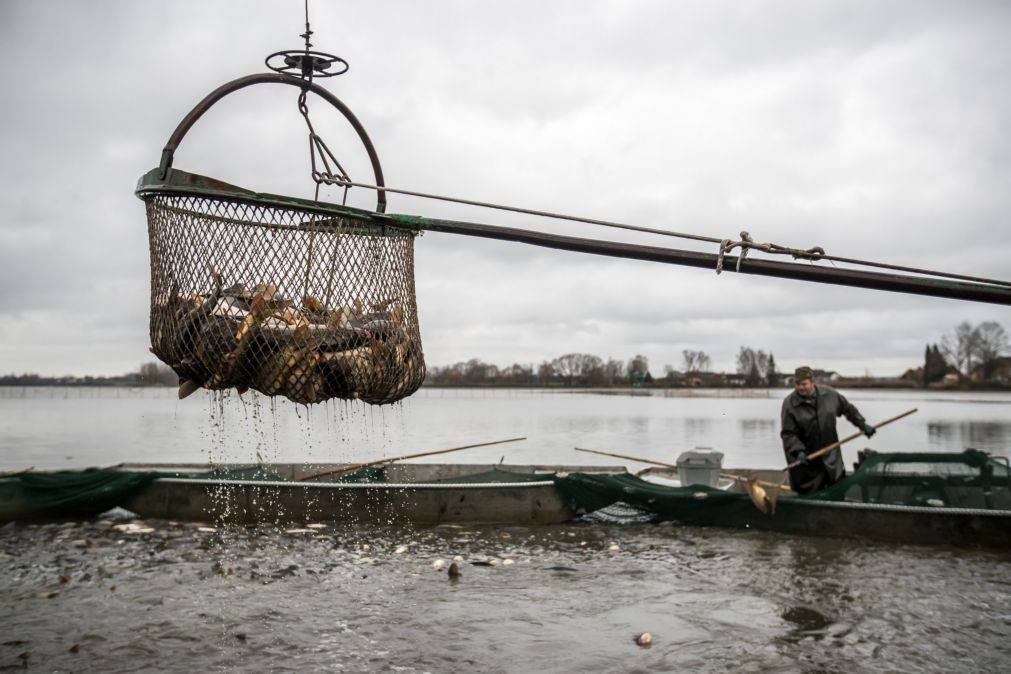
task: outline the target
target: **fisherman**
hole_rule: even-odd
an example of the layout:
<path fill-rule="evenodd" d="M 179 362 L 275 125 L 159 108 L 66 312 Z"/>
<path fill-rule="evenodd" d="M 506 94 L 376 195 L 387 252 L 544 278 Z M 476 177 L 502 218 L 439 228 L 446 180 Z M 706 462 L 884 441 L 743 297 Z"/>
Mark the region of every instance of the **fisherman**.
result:
<path fill-rule="evenodd" d="M 790 481 L 792 489 L 799 494 L 809 493 L 826 488 L 846 476 L 841 450 L 837 447 L 820 457 L 808 460 L 808 456 L 816 451 L 837 441 L 836 417 L 844 415 L 869 438 L 875 434 L 875 428 L 867 423 L 855 406 L 839 393 L 830 387 L 816 384 L 813 369 L 804 365 L 795 370 L 794 391 L 783 401 L 781 435 L 785 456 L 788 463 L 800 462 L 798 466 L 790 470 Z"/>

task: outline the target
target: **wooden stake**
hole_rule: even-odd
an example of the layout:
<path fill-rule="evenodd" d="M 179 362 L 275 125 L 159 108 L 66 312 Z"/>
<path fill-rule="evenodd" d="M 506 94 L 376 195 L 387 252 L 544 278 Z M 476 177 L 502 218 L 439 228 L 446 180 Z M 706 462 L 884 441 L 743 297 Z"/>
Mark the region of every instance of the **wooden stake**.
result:
<path fill-rule="evenodd" d="M 315 473 L 300 477 L 298 481 L 305 481 L 331 475 L 337 475 L 356 471 L 368 467 L 386 463 L 427 456 L 449 453 L 471 448 L 488 446 L 526 440 L 525 437 L 468 445 L 447 449 L 423 452 L 379 459 L 354 465 Z"/>

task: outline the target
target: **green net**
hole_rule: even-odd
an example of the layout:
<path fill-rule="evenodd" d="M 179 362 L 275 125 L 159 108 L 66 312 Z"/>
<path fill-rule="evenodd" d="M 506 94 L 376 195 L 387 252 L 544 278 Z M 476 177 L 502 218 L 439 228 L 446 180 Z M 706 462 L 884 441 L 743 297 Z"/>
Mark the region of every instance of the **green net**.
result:
<path fill-rule="evenodd" d="M 523 483 L 547 481 L 552 480 L 554 474 L 521 473 L 494 468 L 492 470 L 478 473 L 431 481 L 431 483 L 444 484 L 483 484 L 506 483 Z"/>
<path fill-rule="evenodd" d="M 159 475 L 152 472 L 133 472 L 93 468 L 80 471 L 62 471 L 47 473 L 26 473 L 0 480 L 0 520 L 82 518 L 92 517 L 122 504 L 132 495 Z"/>
<path fill-rule="evenodd" d="M 663 518 L 679 519 L 687 509 L 719 507 L 722 502 L 738 503 L 741 495 L 730 493 L 704 486 L 677 487 L 653 483 L 630 474 L 604 474 L 570 473 L 563 476 L 554 476 L 555 487 L 566 497 L 572 500 L 580 510 L 586 513 L 593 513 L 620 504 Z"/>
<path fill-rule="evenodd" d="M 950 507 L 1011 510 L 1011 472 L 1006 461 L 1000 461 L 979 450 L 969 449 L 959 453 L 885 453 L 867 452 L 857 471 L 852 475 L 822 491 L 804 497 L 816 500 L 851 501 L 897 505 Z"/>
<path fill-rule="evenodd" d="M 351 472 L 345 473 L 341 473 L 326 477 L 324 481 L 342 483 L 381 483 L 386 481 L 387 479 L 385 466 L 368 466 Z"/>
<path fill-rule="evenodd" d="M 883 453 L 867 452 L 857 471 L 823 491 L 801 496 L 779 498 L 816 501 L 845 501 L 876 504 L 1005 510 L 1011 510 L 1011 471 L 1006 463 L 977 450 L 970 449 L 960 453 Z M 608 475 L 574 473 L 554 478 L 556 487 L 584 512 L 592 513 L 621 503 L 660 518 L 682 519 L 705 510 L 707 520 L 719 521 L 724 512 L 728 521 L 734 519 L 742 501 L 751 501 L 746 494 L 696 485 L 681 487 L 656 484 L 629 474 Z"/>
<path fill-rule="evenodd" d="M 257 466 L 243 467 L 215 467 L 210 470 L 200 471 L 163 472 L 158 476 L 191 479 L 226 480 L 263 481 L 285 481 L 290 479 L 262 466 Z"/>

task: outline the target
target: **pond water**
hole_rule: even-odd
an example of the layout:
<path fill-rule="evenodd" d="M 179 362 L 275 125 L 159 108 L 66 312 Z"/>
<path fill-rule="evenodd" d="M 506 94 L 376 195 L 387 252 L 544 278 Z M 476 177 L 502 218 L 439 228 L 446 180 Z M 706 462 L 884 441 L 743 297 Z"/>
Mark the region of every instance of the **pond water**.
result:
<path fill-rule="evenodd" d="M 45 525 L 8 524 L 0 529 L 0 668 L 62 671 L 609 672 L 701 671 L 724 672 L 1005 671 L 1011 655 L 1011 553 L 884 544 L 656 524 L 573 524 L 538 527 L 445 526 L 401 528 L 328 524 L 292 529 L 130 520 L 122 511 L 115 518 Z M 703 445 L 725 452 L 727 465 L 780 466 L 777 416 L 784 390 L 731 397 L 724 390 L 683 395 L 621 396 L 570 392 L 426 390 L 385 410 L 338 405 L 309 410 L 256 398 L 198 396 L 179 402 L 169 390 L 0 389 L 0 461 L 3 467 L 80 467 L 130 461 L 256 461 L 352 461 L 521 436 L 527 441 L 433 457 L 432 461 L 564 463 L 609 463 L 571 450 L 575 445 L 672 461 L 680 451 Z M 846 391 L 872 423 L 914 407 L 921 411 L 883 430 L 868 444 L 878 449 L 956 451 L 971 446 L 1004 454 L 1011 445 L 1011 395 Z M 463 575 L 454 581 L 432 564 L 457 556 Z M 643 631 L 653 634 L 653 646 L 641 648 L 632 639 Z"/>
<path fill-rule="evenodd" d="M 424 389 L 401 403 L 383 407 L 335 402 L 310 408 L 251 394 L 242 397 L 200 392 L 180 402 L 172 389 L 80 388 L 0 388 L 0 469 L 81 467 L 129 462 L 168 461 L 192 462 L 225 461 L 343 462 L 358 461 L 519 437 L 528 440 L 427 458 L 433 462 L 485 462 L 599 464 L 610 460 L 572 450 L 581 447 L 672 462 L 680 452 L 704 446 L 724 452 L 726 466 L 775 468 L 784 462 L 778 435 L 780 407 L 787 390 L 755 391 L 709 390 L 652 391 L 644 395 L 603 395 L 587 392 L 548 390 Z M 1011 452 L 1011 393 L 972 393 L 854 390 L 844 392 L 872 424 L 916 407 L 919 412 L 881 430 L 871 441 L 861 438 L 844 448 L 848 464 L 865 445 L 883 451 L 961 451 L 969 446 L 997 453 Z M 845 419 L 839 419 L 840 437 L 855 431 Z"/>

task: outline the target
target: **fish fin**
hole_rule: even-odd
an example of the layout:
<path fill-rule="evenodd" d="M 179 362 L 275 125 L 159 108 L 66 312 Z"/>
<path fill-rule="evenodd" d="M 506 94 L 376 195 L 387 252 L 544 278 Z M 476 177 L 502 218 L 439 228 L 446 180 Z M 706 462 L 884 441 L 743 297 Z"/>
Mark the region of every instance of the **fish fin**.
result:
<path fill-rule="evenodd" d="M 195 380 L 190 379 L 183 382 L 179 385 L 178 394 L 179 399 L 184 399 L 186 398 L 196 391 L 201 388 L 202 384 Z"/>

